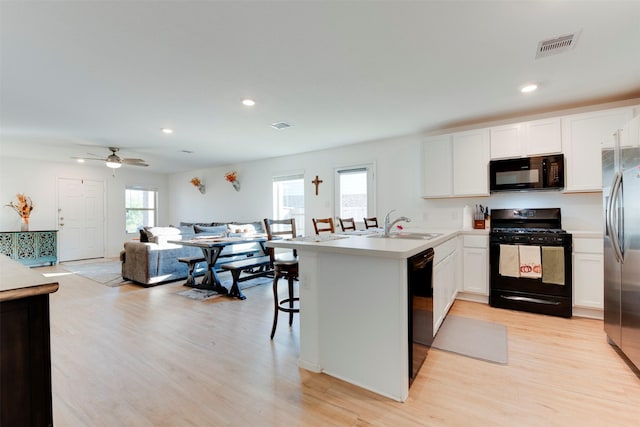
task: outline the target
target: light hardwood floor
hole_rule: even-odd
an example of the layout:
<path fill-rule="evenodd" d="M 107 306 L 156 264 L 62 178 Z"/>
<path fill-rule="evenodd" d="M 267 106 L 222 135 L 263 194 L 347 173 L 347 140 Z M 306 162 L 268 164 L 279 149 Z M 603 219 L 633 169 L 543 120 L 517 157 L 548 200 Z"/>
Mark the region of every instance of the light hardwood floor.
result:
<path fill-rule="evenodd" d="M 297 367 L 299 341 L 297 319 L 290 330 L 283 315 L 273 342 L 269 338 L 272 316 L 272 298 L 269 285 L 245 289 L 246 301 L 231 300 L 223 297 L 204 302 L 191 300 L 176 294 L 185 289 L 180 282 L 148 288 L 131 285 L 110 288 L 76 275 L 59 275 L 60 290 L 51 296 L 52 371 L 54 419 L 56 427 L 95 426 L 537 426 L 640 426 L 640 380 L 607 343 L 601 321 L 580 318 L 566 319 L 495 309 L 482 304 L 457 301 L 450 313 L 503 323 L 509 327 L 509 362 L 506 367 L 432 349 L 415 382 L 406 403 L 399 403 L 322 374 L 314 374 Z M 62 266 L 37 268 L 42 273 L 64 273 Z"/>

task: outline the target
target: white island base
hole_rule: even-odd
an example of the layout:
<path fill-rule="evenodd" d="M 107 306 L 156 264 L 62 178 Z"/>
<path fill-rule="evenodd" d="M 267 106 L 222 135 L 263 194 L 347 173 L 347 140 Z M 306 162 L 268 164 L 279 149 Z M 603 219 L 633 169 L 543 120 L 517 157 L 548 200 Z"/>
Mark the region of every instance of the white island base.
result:
<path fill-rule="evenodd" d="M 409 391 L 409 360 L 407 259 L 412 256 L 446 239 L 446 235 L 441 239 L 435 239 L 429 242 L 394 239 L 355 237 L 319 242 L 285 240 L 268 242 L 267 246 L 298 250 L 300 278 L 300 348 L 299 367 L 315 372 L 322 372 L 398 401 L 406 401 Z"/>
<path fill-rule="evenodd" d="M 372 258 L 366 256 L 322 253 L 299 250 L 300 268 L 300 366 L 313 372 L 322 372 L 399 401 L 407 400 L 409 386 L 408 347 L 408 327 L 407 268 L 405 259 Z"/>

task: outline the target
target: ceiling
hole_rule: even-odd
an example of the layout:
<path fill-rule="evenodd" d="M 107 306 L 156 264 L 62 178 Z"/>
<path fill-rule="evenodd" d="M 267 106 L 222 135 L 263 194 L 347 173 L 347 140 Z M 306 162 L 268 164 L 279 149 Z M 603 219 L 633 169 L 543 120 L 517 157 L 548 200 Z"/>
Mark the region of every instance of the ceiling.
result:
<path fill-rule="evenodd" d="M 168 173 L 304 152 L 485 121 L 600 102 L 640 97 L 640 1 L 363 1 L 142 1 L 38 2 L 0 1 L 0 156 L 71 161 L 70 156 L 109 155 L 108 146 L 121 147 L 120 156 L 144 158 L 151 165 L 147 170 Z M 567 52 L 535 59 L 538 42 L 570 33 L 579 34 L 574 47 Z M 518 89 L 527 82 L 537 82 L 540 90 L 524 96 Z M 269 125 L 284 121 L 293 127 L 277 131 Z M 247 97 L 257 100 L 254 107 L 244 107 L 240 101 Z M 175 130 L 170 136 L 160 132 L 164 126 Z"/>

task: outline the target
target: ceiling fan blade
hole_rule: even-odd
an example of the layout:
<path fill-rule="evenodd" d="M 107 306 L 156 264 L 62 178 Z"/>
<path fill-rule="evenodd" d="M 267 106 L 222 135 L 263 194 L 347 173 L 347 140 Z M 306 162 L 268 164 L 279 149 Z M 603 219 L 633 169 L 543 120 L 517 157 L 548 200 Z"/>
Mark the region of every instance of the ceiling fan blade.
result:
<path fill-rule="evenodd" d="M 90 160 L 103 161 L 104 163 L 105 159 L 103 158 L 99 158 L 83 157 L 73 156 L 70 158 L 80 160 Z"/>
<path fill-rule="evenodd" d="M 137 159 L 125 158 L 126 159 L 121 159 L 121 162 L 124 164 L 135 166 L 145 166 L 143 167 L 149 166 L 145 161 L 141 159 Z"/>

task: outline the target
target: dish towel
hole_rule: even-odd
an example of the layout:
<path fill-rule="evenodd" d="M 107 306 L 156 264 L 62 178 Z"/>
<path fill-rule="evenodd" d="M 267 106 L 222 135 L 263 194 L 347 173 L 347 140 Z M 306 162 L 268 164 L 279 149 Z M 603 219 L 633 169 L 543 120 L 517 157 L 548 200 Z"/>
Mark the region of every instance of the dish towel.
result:
<path fill-rule="evenodd" d="M 564 247 L 548 247 L 542 246 L 542 268 L 543 266 L 542 282 L 550 284 L 565 285 L 564 253 Z"/>
<path fill-rule="evenodd" d="M 514 245 L 502 245 L 501 243 L 500 247 L 499 270 L 499 274 L 502 276 L 516 277 L 520 277 L 519 270 L 520 265 L 519 260 L 519 255 L 518 246 Z"/>
<path fill-rule="evenodd" d="M 519 265 L 520 271 L 520 277 L 531 278 L 542 278 L 541 253 L 540 246 L 535 246 L 519 245 L 519 257 L 520 261 Z"/>

